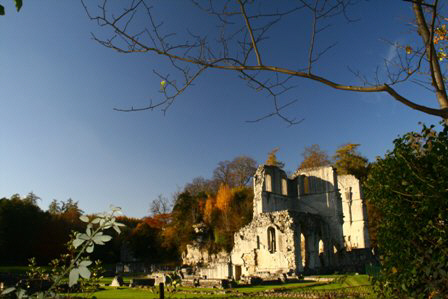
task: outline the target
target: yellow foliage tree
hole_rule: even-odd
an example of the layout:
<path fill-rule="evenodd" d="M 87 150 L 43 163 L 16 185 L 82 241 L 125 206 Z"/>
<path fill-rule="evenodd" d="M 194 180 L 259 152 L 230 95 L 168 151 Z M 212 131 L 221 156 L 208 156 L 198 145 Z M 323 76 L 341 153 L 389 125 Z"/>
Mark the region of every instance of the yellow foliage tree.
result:
<path fill-rule="evenodd" d="M 216 207 L 221 211 L 224 213 L 228 213 L 233 197 L 231 188 L 228 185 L 222 184 L 219 189 L 216 198 Z"/>
<path fill-rule="evenodd" d="M 211 196 L 208 196 L 205 203 L 204 213 L 203 218 L 205 223 L 210 224 L 212 220 L 213 211 L 215 207 L 216 203 L 216 199 Z"/>
<path fill-rule="evenodd" d="M 216 198 L 216 208 L 220 210 L 222 214 L 225 230 L 228 231 L 229 229 L 229 219 L 230 209 L 233 198 L 233 194 L 231 189 L 228 185 L 222 184 L 219 189 Z"/>
<path fill-rule="evenodd" d="M 278 160 L 276 156 L 276 154 L 279 150 L 279 147 L 276 147 L 268 153 L 268 157 L 265 163 L 267 165 L 276 166 L 280 168 L 282 168 L 284 167 L 284 163 Z"/>

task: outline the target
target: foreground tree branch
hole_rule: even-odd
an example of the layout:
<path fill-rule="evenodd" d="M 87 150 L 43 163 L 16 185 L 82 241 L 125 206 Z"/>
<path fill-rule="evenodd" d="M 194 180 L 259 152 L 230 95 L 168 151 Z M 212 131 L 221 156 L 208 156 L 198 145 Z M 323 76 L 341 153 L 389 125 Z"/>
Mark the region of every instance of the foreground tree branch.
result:
<path fill-rule="evenodd" d="M 218 42 L 209 41 L 207 37 L 190 33 L 190 40 L 182 43 L 173 41 L 175 33 L 164 33 L 162 23 L 157 22 L 148 0 L 130 1 L 129 5 L 117 14 L 107 1 L 103 1 L 95 10 L 81 0 L 88 16 L 102 27 L 109 28 L 112 35 L 108 38 L 93 37 L 98 43 L 121 53 L 150 53 L 165 56 L 171 63 L 180 80 L 172 79 L 171 74 L 162 75 L 155 71 L 164 83 L 161 93 L 164 98 L 145 107 L 121 109 L 116 107 L 117 111 L 131 112 L 161 108 L 165 113 L 178 96 L 188 88 L 207 68 L 237 72 L 250 88 L 265 92 L 273 101 L 274 111 L 256 119 L 257 121 L 276 115 L 290 124 L 302 122 L 283 116 L 282 111 L 297 100 L 281 103 L 279 96 L 290 89 L 289 78 L 308 79 L 339 90 L 359 92 L 381 92 L 412 109 L 448 120 L 448 101 L 445 79 L 434 43 L 434 32 L 438 22 L 439 10 L 438 0 L 431 3 L 420 0 L 404 0 L 409 2 L 415 17 L 417 29 L 422 41 L 422 46 L 412 53 L 407 47 L 397 45 L 398 62 L 384 61 L 388 80 L 381 80 L 376 75 L 375 84 L 369 84 L 363 79 L 364 85 L 353 85 L 345 84 L 315 73 L 312 67 L 324 55 L 334 47 L 335 43 L 322 46 L 317 51 L 318 35 L 332 25 L 326 21 L 341 15 L 349 22 L 354 21 L 348 17 L 347 8 L 354 3 L 350 0 L 327 0 L 299 1 L 300 5 L 282 10 L 265 12 L 262 5 L 256 8 L 257 1 L 238 0 L 234 1 L 210 1 L 206 2 L 194 1 L 195 5 L 207 13 L 217 17 L 221 32 Z M 300 11 L 308 11 L 312 17 L 312 22 L 307 61 L 308 65 L 302 70 L 281 67 L 262 62 L 261 51 L 270 29 L 284 18 Z M 395 85 L 409 80 L 420 81 L 414 76 L 428 73 L 437 100 L 439 109 L 421 104 L 427 99 L 410 99 L 397 92 Z M 135 16 L 146 17 L 148 26 L 135 31 Z M 406 49 L 406 55 L 399 54 Z M 283 75 L 286 79 L 278 79 Z"/>

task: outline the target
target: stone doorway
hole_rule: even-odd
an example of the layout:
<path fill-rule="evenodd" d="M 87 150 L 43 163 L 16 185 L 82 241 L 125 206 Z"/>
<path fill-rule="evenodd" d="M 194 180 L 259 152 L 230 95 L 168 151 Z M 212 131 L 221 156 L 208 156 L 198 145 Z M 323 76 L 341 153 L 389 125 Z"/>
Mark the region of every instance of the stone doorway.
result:
<path fill-rule="evenodd" d="M 243 268 L 239 265 L 235 265 L 235 275 L 234 279 L 237 281 L 241 279 L 242 269 Z"/>

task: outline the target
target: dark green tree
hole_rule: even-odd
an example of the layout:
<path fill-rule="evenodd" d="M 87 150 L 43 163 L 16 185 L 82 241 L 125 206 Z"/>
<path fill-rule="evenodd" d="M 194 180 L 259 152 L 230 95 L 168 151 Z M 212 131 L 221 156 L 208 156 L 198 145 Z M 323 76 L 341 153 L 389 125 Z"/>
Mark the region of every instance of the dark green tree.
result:
<path fill-rule="evenodd" d="M 166 247 L 177 247 L 179 253 L 183 252 L 188 244 L 194 239 L 194 233 L 193 226 L 194 224 L 202 221 L 202 216 L 199 210 L 199 201 L 203 199 L 191 195 L 187 192 L 183 192 L 178 195 L 173 208 L 171 222 L 164 233 Z"/>
<path fill-rule="evenodd" d="M 159 238 L 159 230 L 155 228 L 150 226 L 147 222 L 141 221 L 131 232 L 128 238 L 130 247 L 137 258 L 153 264 L 159 264 L 162 262 L 160 256 L 162 253 L 163 249 L 160 245 Z"/>
<path fill-rule="evenodd" d="M 384 158 L 378 159 L 369 172 L 368 178 L 365 184 L 366 195 L 370 202 L 381 214 L 381 221 L 378 227 L 378 246 L 381 264 L 381 274 L 375 282 L 375 288 L 383 298 L 447 298 L 448 294 L 448 152 L 448 129 L 446 125 L 441 132 L 436 132 L 433 126 L 429 127 L 423 126 L 421 133 L 411 132 L 394 141 L 394 150 L 386 154 Z"/>
<path fill-rule="evenodd" d="M 56 215 L 61 213 L 62 212 L 61 207 L 59 203 L 56 199 L 53 199 L 48 208 L 48 212 L 53 215 Z"/>
<path fill-rule="evenodd" d="M 14 1 L 16 8 L 17 12 L 20 11 L 20 10 L 22 6 L 22 0 L 14 0 Z M 5 15 L 5 10 L 3 5 L 0 5 L 0 15 Z"/>
<path fill-rule="evenodd" d="M 48 219 L 43 211 L 31 201 L 22 199 L 17 195 L 13 195 L 11 199 L 5 198 L 0 199 L 0 264 L 26 264 L 28 259 L 39 254 L 37 249 L 41 236 L 40 232 L 43 231 L 45 223 Z"/>

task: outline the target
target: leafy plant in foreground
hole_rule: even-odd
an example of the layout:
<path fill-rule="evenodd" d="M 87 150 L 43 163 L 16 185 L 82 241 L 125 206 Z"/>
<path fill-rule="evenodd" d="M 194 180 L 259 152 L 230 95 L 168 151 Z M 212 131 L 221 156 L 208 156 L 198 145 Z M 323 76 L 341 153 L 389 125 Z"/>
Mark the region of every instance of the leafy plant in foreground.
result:
<path fill-rule="evenodd" d="M 50 263 L 51 269 L 49 273 L 45 273 L 41 268 L 36 266 L 34 258 L 31 261 L 31 268 L 27 277 L 41 279 L 48 278 L 51 282 L 51 286 L 45 291 L 33 291 L 29 294 L 23 287 L 12 287 L 3 291 L 1 295 L 9 294 L 15 292 L 17 298 L 58 298 L 57 292 L 68 277 L 68 286 L 72 287 L 79 282 L 81 278 L 91 281 L 81 283 L 81 287 L 88 287 L 99 280 L 99 270 L 100 264 L 96 263 L 90 270 L 89 267 L 93 264 L 88 255 L 94 251 L 95 245 L 103 245 L 112 239 L 112 236 L 105 234 L 106 231 L 112 228 L 119 234 L 121 232 L 120 227 L 125 225 L 116 221 L 116 215 L 121 213 L 121 209 L 117 207 L 112 207 L 110 213 L 102 213 L 97 215 L 91 219 L 84 215 L 80 216 L 80 220 L 88 224 L 84 233 L 76 232 L 72 235 L 72 238 L 69 243 L 69 250 L 71 254 L 64 255 L 59 259 L 54 260 Z M 92 279 L 92 269 L 93 267 L 93 282 Z"/>
<path fill-rule="evenodd" d="M 381 271 L 379 277 L 374 282 L 375 288 L 379 295 L 386 298 L 446 298 L 448 294 L 448 152 L 448 125 L 440 132 L 436 132 L 433 126 L 429 127 L 423 126 L 421 133 L 411 132 L 394 141 L 395 146 L 392 152 L 387 153 L 384 158 L 378 159 L 372 167 L 365 185 L 366 195 L 370 202 L 381 214 L 381 220 L 379 224 L 377 240 L 381 264 Z"/>

